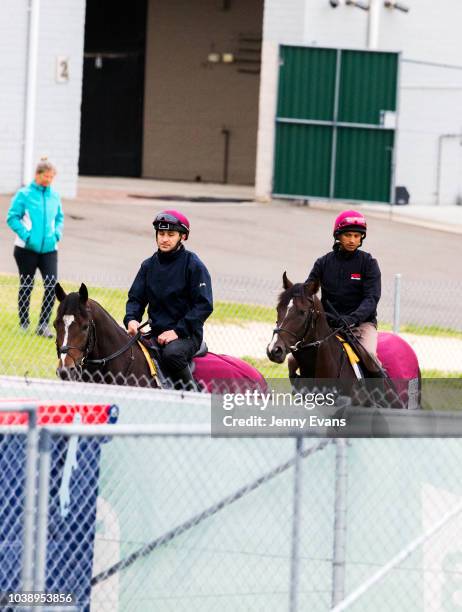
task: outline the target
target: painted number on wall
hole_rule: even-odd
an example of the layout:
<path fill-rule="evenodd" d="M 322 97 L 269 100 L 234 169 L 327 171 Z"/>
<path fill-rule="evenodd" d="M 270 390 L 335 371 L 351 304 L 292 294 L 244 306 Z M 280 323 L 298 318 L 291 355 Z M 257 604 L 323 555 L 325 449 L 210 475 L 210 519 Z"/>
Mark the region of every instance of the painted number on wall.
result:
<path fill-rule="evenodd" d="M 58 56 L 56 59 L 56 82 L 61 83 L 67 83 L 69 80 L 69 58 L 66 56 Z"/>

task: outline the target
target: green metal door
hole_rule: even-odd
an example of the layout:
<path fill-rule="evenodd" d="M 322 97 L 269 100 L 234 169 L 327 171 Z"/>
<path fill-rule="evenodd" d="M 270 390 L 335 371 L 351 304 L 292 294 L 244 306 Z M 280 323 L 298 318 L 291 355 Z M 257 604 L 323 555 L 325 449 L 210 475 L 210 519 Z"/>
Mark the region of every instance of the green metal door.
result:
<path fill-rule="evenodd" d="M 399 54 L 395 53 L 304 47 L 281 46 L 273 194 L 282 197 L 309 197 L 390 202 L 393 188 L 393 174 Z"/>

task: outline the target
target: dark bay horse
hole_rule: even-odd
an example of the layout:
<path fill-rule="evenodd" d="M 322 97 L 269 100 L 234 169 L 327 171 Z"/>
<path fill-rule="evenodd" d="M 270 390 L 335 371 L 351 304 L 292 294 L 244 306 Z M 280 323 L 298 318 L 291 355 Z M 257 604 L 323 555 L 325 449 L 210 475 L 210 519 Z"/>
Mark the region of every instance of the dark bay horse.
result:
<path fill-rule="evenodd" d="M 314 283 L 304 284 L 292 284 L 284 271 L 283 280 L 284 291 L 280 295 L 277 307 L 277 321 L 272 340 L 267 348 L 267 354 L 270 360 L 276 363 L 282 363 L 290 352 L 294 359 L 289 361 L 289 375 L 293 376 L 298 368 L 301 377 L 310 379 L 349 378 L 356 381 L 356 376 L 343 357 L 344 351 L 341 344 L 335 337 L 336 333 L 329 325 L 321 302 L 316 294 L 320 286 Z"/>
<path fill-rule="evenodd" d="M 288 354 L 289 378 L 314 379 L 339 379 L 350 389 L 358 380 L 357 375 L 338 336 L 342 332 L 342 328 L 333 329 L 329 324 L 321 301 L 316 294 L 319 288 L 318 283 L 298 284 L 291 283 L 284 271 L 283 278 L 284 291 L 280 294 L 277 306 L 277 321 L 272 340 L 266 349 L 269 360 L 282 364 Z M 415 354 L 407 342 L 397 335 L 386 332 L 379 332 L 378 357 L 386 371 L 385 379 L 395 395 L 400 395 L 399 407 L 403 406 L 403 401 L 407 406 L 411 390 L 420 389 L 420 372 Z M 384 379 L 384 373 L 363 348 L 358 346 L 362 360 L 364 378 Z"/>
<path fill-rule="evenodd" d="M 89 298 L 87 287 L 82 283 L 78 292 L 66 294 L 59 282 L 54 289 L 59 302 L 56 319 L 53 324 L 56 330 L 56 345 L 59 361 L 57 373 L 60 378 L 67 380 L 78 380 L 122 385 L 171 388 L 170 382 L 164 377 L 157 364 L 155 377 L 152 372 L 143 350 L 138 342 L 139 336 L 131 337 L 99 303 Z M 197 388 L 211 392 L 215 390 L 229 390 L 240 391 L 266 388 L 265 380 L 259 371 L 248 363 L 236 357 L 207 353 L 193 358 L 193 374 Z"/>
<path fill-rule="evenodd" d="M 56 344 L 59 361 L 57 373 L 60 378 L 67 380 L 80 380 L 113 384 L 157 387 L 157 382 L 151 375 L 149 366 L 143 352 L 136 339 L 131 337 L 99 303 L 89 298 L 87 287 L 82 283 L 78 292 L 67 294 L 58 282 L 55 289 L 59 304 L 56 318 L 53 324 L 56 330 Z"/>

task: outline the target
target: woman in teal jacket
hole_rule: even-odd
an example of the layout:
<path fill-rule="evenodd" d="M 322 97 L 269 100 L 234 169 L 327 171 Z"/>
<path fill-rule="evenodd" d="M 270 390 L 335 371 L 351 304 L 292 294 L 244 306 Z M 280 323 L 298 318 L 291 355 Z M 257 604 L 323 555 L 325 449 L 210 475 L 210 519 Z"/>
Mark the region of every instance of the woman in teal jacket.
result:
<path fill-rule="evenodd" d="M 48 325 L 55 298 L 54 289 L 57 279 L 57 245 L 62 235 L 64 217 L 60 197 L 51 187 L 56 171 L 53 165 L 43 158 L 37 166 L 34 181 L 21 189 L 15 194 L 7 215 L 7 223 L 16 235 L 14 254 L 20 277 L 20 285 L 18 299 L 19 320 L 21 329 L 25 331 L 30 327 L 29 315 L 30 299 L 36 270 L 39 269 L 43 279 L 45 288 L 38 326 L 35 333 L 48 339 L 54 337 Z"/>

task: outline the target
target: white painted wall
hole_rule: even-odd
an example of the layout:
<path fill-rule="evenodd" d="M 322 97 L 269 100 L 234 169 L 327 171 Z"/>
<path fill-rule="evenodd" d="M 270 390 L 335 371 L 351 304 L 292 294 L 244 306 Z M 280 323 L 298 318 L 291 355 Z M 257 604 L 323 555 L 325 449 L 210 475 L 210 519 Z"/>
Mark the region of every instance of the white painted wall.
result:
<path fill-rule="evenodd" d="M 0 26 L 0 192 L 9 192 L 17 188 L 21 182 L 23 146 L 24 122 L 25 71 L 27 57 L 27 49 L 26 44 L 18 44 L 18 41 L 26 41 L 27 29 L 27 0 L 2 0 Z"/>
<path fill-rule="evenodd" d="M 400 120 L 397 147 L 396 185 L 406 185 L 411 194 L 411 203 L 428 204 L 435 202 L 438 138 L 443 133 L 462 133 L 462 71 L 407 63 L 409 59 L 458 65 L 462 66 L 462 38 L 459 33 L 462 20 L 462 3 L 451 0 L 400 0 L 411 8 L 408 14 L 383 7 L 383 0 L 376 0 L 379 5 L 379 20 L 378 49 L 402 52 L 403 60 L 399 101 Z M 266 0 L 266 14 L 263 33 L 265 42 L 269 40 L 274 44 L 288 42 L 297 44 L 366 49 L 368 26 L 368 13 L 352 6 L 341 5 L 333 10 L 327 0 L 288 1 L 292 22 L 303 23 L 303 36 L 298 29 L 289 27 L 279 16 L 281 0 Z M 453 204 L 462 194 L 462 147 L 457 139 L 445 141 L 443 148 L 441 182 L 441 204 Z M 270 75 L 265 75 L 266 88 L 261 90 L 262 97 L 268 96 L 269 104 L 260 99 L 260 107 L 267 110 L 261 118 L 259 129 L 262 134 L 269 131 L 268 109 L 274 106 Z M 270 194 L 271 186 L 268 176 L 258 169 L 262 164 L 257 162 L 257 195 L 261 198 Z M 274 69 L 275 59 L 269 54 L 263 57 L 263 74 L 267 57 Z M 268 156 L 267 147 L 262 154 L 259 141 L 258 158 Z M 273 76 L 272 87 L 278 81 Z"/>
<path fill-rule="evenodd" d="M 367 37 L 367 25 L 368 13 L 357 8 L 341 5 L 334 9 L 330 5 L 328 0 L 306 0 L 306 10 L 304 16 L 304 45 L 316 45 L 333 47 L 346 46 L 354 48 L 365 48 Z"/>
<path fill-rule="evenodd" d="M 259 120 L 257 139 L 257 153 L 255 187 L 256 198 L 261 201 L 267 201 L 271 198 L 274 157 L 275 124 L 279 62 L 279 45 L 286 43 L 304 44 L 305 23 L 304 22 L 305 0 L 265 0 L 263 24 L 262 65 L 260 79 Z"/>
<path fill-rule="evenodd" d="M 398 147 L 397 183 L 406 185 L 411 194 L 412 202 L 421 204 L 436 203 L 438 143 L 440 134 L 462 134 L 462 71 L 403 63 L 403 71 L 400 101 L 400 125 Z M 454 204 L 458 196 L 462 196 L 462 135 L 461 139 L 444 140 L 441 159 L 440 204 Z"/>
<path fill-rule="evenodd" d="M 85 0 L 40 0 L 40 13 L 36 115 L 35 120 L 34 155 L 36 161 L 44 154 L 57 166 L 58 174 L 55 185 L 59 192 L 64 196 L 72 197 L 76 195 L 78 166 L 84 34 Z M 21 185 L 24 147 L 24 117 L 27 65 L 28 23 L 29 0 L 2 0 L 2 17 L 0 21 L 0 192 L 13 192 Z M 68 56 L 70 61 L 70 78 L 68 84 L 55 82 L 56 56 Z"/>

